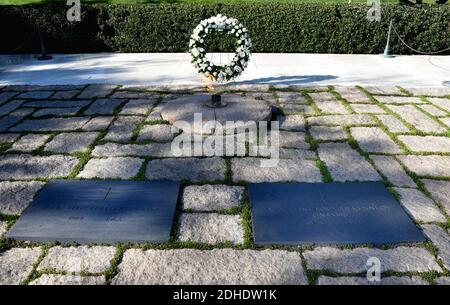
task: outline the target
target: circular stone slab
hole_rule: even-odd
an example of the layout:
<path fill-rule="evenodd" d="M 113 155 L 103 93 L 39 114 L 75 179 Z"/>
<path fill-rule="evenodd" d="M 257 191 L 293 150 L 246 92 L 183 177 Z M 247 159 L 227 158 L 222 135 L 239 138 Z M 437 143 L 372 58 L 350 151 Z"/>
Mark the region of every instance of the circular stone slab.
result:
<path fill-rule="evenodd" d="M 227 103 L 227 107 L 212 108 L 207 106 L 206 103 L 211 100 L 211 94 L 195 94 L 181 97 L 171 100 L 164 106 L 161 112 L 162 118 L 172 124 L 175 122 L 183 121 L 187 123 L 185 127 L 181 125 L 176 126 L 182 129 L 186 132 L 208 134 L 212 133 L 211 127 L 217 126 L 212 123 L 205 124 L 209 121 L 214 121 L 222 124 L 224 131 L 228 129 L 236 129 L 232 126 L 226 126 L 226 121 L 239 122 L 244 122 L 240 126 L 244 128 L 254 122 L 269 121 L 271 117 L 271 105 L 266 101 L 249 96 L 237 94 L 222 94 L 222 101 Z M 202 124 L 194 124 L 194 114 L 201 114 Z"/>

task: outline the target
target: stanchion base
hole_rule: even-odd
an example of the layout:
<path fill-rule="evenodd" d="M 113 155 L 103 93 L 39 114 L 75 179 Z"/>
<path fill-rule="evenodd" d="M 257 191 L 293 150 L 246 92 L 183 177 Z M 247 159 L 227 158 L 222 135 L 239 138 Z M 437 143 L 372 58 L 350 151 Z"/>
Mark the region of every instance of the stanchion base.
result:
<path fill-rule="evenodd" d="M 52 56 L 45 54 L 41 55 L 36 58 L 39 60 L 48 60 L 52 59 Z"/>
<path fill-rule="evenodd" d="M 395 55 L 387 54 L 379 54 L 380 57 L 387 58 L 395 58 Z"/>

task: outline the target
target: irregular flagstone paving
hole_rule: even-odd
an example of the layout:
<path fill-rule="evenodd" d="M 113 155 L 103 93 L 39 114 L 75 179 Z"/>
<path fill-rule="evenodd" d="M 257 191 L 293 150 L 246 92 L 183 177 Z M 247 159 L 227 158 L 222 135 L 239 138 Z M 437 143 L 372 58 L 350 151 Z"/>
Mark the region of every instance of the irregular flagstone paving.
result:
<path fill-rule="evenodd" d="M 0 90 L 0 239 L 10 247 L 0 248 L 0 284 L 62 284 L 79 285 L 124 284 L 309 284 L 369 284 L 365 277 L 367 259 L 374 256 L 380 259 L 383 273 L 380 285 L 449 284 L 450 260 L 448 220 L 450 213 L 450 102 L 448 89 L 439 88 L 359 87 L 312 87 L 285 85 L 281 86 L 236 85 L 223 89 L 241 91 L 240 95 L 260 102 L 265 101 L 278 110 L 274 119 L 280 123 L 280 159 L 275 164 L 266 150 L 251 154 L 251 150 L 268 145 L 263 140 L 241 143 L 247 152 L 237 156 L 234 149 L 224 157 L 207 155 L 203 149 L 187 148 L 192 156 L 177 155 L 172 152 L 172 139 L 180 140 L 182 134 L 172 133 L 172 125 L 162 119 L 161 112 L 168 101 L 186 94 L 204 92 L 204 88 L 161 86 L 61 85 L 55 86 L 6 86 Z M 48 179 L 63 179 L 71 177 L 86 179 L 123 179 L 184 181 L 178 195 L 180 203 L 173 239 L 181 247 L 207 246 L 209 250 L 189 249 L 167 249 L 164 243 L 159 250 L 142 250 L 132 244 L 123 251 L 107 245 L 77 246 L 56 246 L 43 253 L 39 247 L 28 248 L 24 245 L 10 244 L 2 237 L 13 223 L 9 218 L 21 215 Z M 436 250 L 435 255 L 422 244 L 365 248 L 355 245 L 345 251 L 332 247 L 316 247 L 288 251 L 263 248 L 253 249 L 251 218 L 248 213 L 247 183 L 295 181 L 310 183 L 356 181 L 379 181 L 383 179 L 398 198 L 399 203 L 422 230 Z M 306 270 L 318 272 L 317 277 L 307 279 Z M 384 275 L 387 270 L 400 273 Z M 236 134 L 227 137 L 235 142 Z M 435 272 L 430 280 L 429 270 Z"/>

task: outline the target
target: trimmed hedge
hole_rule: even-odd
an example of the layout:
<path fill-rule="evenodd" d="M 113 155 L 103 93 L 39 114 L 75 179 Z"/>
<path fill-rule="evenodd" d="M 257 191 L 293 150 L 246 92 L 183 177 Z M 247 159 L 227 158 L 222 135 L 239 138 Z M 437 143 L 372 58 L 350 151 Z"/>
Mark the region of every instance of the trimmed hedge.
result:
<path fill-rule="evenodd" d="M 218 5 L 182 4 L 110 5 L 82 5 L 82 22 L 72 23 L 66 20 L 66 5 L 57 5 L 0 7 L 0 27 L 10 28 L 15 24 L 16 31 L 2 40 L 0 51 L 9 52 L 32 37 L 18 52 L 29 52 L 38 50 L 36 30 L 38 27 L 43 32 L 48 52 L 82 52 L 105 51 L 134 52 L 187 52 L 190 33 L 200 20 L 219 13 L 239 19 L 248 29 L 254 45 L 254 52 L 342 53 L 367 53 L 376 54 L 383 51 L 389 22 L 392 18 L 398 31 L 407 42 L 415 48 L 424 51 L 432 51 L 447 48 L 450 44 L 450 7 L 446 5 L 425 5 L 417 6 L 383 5 L 381 22 L 370 22 L 366 19 L 368 6 L 361 5 L 278 4 L 240 4 Z M 230 41 L 217 36 L 212 38 L 210 46 L 217 51 L 230 51 Z M 397 54 L 411 54 L 393 34 L 391 42 L 391 50 Z"/>

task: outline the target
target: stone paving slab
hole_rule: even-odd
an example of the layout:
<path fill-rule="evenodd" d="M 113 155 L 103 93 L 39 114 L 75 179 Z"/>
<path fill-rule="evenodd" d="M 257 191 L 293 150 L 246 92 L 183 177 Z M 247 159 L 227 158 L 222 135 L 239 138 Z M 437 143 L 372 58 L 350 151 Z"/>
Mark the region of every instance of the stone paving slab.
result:
<path fill-rule="evenodd" d="M 174 135 L 171 130 L 172 130 L 172 125 L 164 124 L 158 124 L 154 125 L 145 125 L 141 130 L 137 139 L 138 142 L 142 141 L 149 140 L 157 142 L 166 142 L 171 141 L 174 137 Z"/>
<path fill-rule="evenodd" d="M 65 177 L 69 175 L 79 161 L 77 158 L 69 156 L 58 155 L 46 156 L 33 156 L 24 154 L 20 155 L 13 155 L 8 155 L 0 156 L 0 179 L 7 180 L 17 180 L 43 178 L 50 178 Z"/>
<path fill-rule="evenodd" d="M 389 131 L 394 133 L 401 132 L 409 132 L 409 128 L 404 125 L 401 121 L 394 116 L 392 115 L 377 115 L 377 117 L 381 122 Z"/>
<path fill-rule="evenodd" d="M 130 249 L 125 252 L 122 262 L 119 266 L 119 273 L 111 282 L 116 285 L 137 284 L 161 284 L 174 285 L 181 284 L 200 285 L 204 284 L 213 285 L 242 285 L 246 284 L 261 285 L 266 284 L 303 285 L 307 284 L 307 279 L 303 270 L 299 253 L 280 250 L 266 250 L 262 251 L 248 250 L 218 249 L 204 251 L 192 249 L 160 250 L 148 250 Z"/>
<path fill-rule="evenodd" d="M 440 121 L 443 122 L 446 126 L 450 128 L 450 117 L 446 117 L 444 118 L 440 118 Z"/>
<path fill-rule="evenodd" d="M 312 137 L 316 140 L 324 140 L 328 141 L 337 140 L 344 140 L 348 138 L 348 137 L 346 133 L 342 127 L 338 126 L 334 127 L 322 126 L 311 126 L 310 131 Z"/>
<path fill-rule="evenodd" d="M 334 114 L 338 113 L 341 114 L 348 114 L 349 112 L 345 106 L 343 105 L 341 101 L 337 100 L 335 96 L 332 94 L 328 92 L 322 92 L 320 93 L 311 93 L 309 94 L 321 112 L 325 113 Z"/>
<path fill-rule="evenodd" d="M 8 151 L 13 151 L 30 152 L 35 150 L 44 145 L 50 137 L 50 135 L 46 134 L 27 134 L 23 136 L 18 140 L 18 141 L 14 143 Z"/>
<path fill-rule="evenodd" d="M 450 89 L 448 88 L 405 88 L 407 91 L 415 95 L 426 96 L 441 96 L 450 95 Z"/>
<path fill-rule="evenodd" d="M 125 104 L 119 114 L 124 115 L 145 115 L 149 113 L 152 108 L 153 108 L 157 101 L 156 97 L 153 99 L 141 99 L 131 100 Z"/>
<path fill-rule="evenodd" d="M 198 211 L 218 211 L 232 208 L 240 206 L 243 197 L 244 187 L 223 185 L 192 185 L 185 188 L 182 196 L 183 208 Z"/>
<path fill-rule="evenodd" d="M 439 117 L 440 116 L 444 116 L 448 115 L 448 113 L 432 105 L 421 105 L 420 108 L 431 114 L 431 115 Z"/>
<path fill-rule="evenodd" d="M 8 226 L 7 222 L 3 221 L 0 221 L 0 238 L 4 236 L 3 235 L 7 232 L 7 226 Z"/>
<path fill-rule="evenodd" d="M 369 162 L 364 159 L 357 151 L 352 149 L 348 143 L 324 143 L 319 145 L 318 153 L 321 160 L 325 162 L 333 180 L 341 182 L 350 181 L 377 181 L 382 179 Z"/>
<path fill-rule="evenodd" d="M 178 238 L 182 241 L 191 241 L 203 243 L 214 244 L 226 242 L 230 242 L 234 244 L 242 244 L 244 241 L 243 237 L 244 233 L 242 225 L 242 218 L 238 215 L 224 215 L 213 213 L 183 213 L 180 218 L 180 225 Z"/>
<path fill-rule="evenodd" d="M 52 91 L 31 91 L 29 92 L 24 92 L 18 95 L 16 98 L 23 99 L 45 99 L 50 97 L 54 92 Z"/>
<path fill-rule="evenodd" d="M 382 153 L 397 154 L 402 152 L 401 148 L 380 128 L 376 127 L 353 127 L 349 130 L 351 134 L 356 141 L 361 149 L 367 152 L 374 153 Z"/>
<path fill-rule="evenodd" d="M 375 99 L 384 104 L 423 104 L 425 103 L 421 98 L 417 97 L 412 97 L 394 96 L 376 96 Z"/>
<path fill-rule="evenodd" d="M 132 136 L 133 136 L 133 132 L 137 126 L 143 119 L 143 117 L 133 116 L 119 116 L 112 124 L 107 134 L 104 138 L 104 140 L 125 142 L 131 140 Z"/>
<path fill-rule="evenodd" d="M 370 157 L 374 163 L 376 168 L 387 178 L 389 182 L 396 186 L 403 187 L 416 187 L 416 185 L 411 177 L 407 175 L 407 174 L 403 168 L 395 158 L 391 156 L 375 155 L 371 155 Z"/>
<path fill-rule="evenodd" d="M 439 285 L 450 285 L 450 277 L 446 276 L 448 277 L 443 276 L 438 278 L 434 281 Z"/>
<path fill-rule="evenodd" d="M 94 101 L 91 105 L 84 113 L 86 115 L 95 115 L 93 114 L 102 115 L 112 115 L 117 107 L 123 103 L 123 101 L 122 100 L 114 99 L 99 99 L 95 101 Z"/>
<path fill-rule="evenodd" d="M 411 105 L 387 105 L 388 108 L 399 115 L 407 122 L 413 126 L 420 131 L 427 132 L 433 132 L 438 133 L 447 131 L 447 129 L 442 126 L 422 112 L 413 106 Z"/>
<path fill-rule="evenodd" d="M 419 155 L 409 155 L 405 156 L 398 156 L 398 158 L 406 167 L 409 170 L 420 176 L 446 177 L 450 177 L 450 156 L 430 155 L 425 156 Z"/>
<path fill-rule="evenodd" d="M 233 158 L 232 161 L 233 182 L 245 181 L 254 183 L 269 182 L 295 181 L 298 182 L 321 182 L 322 180 L 320 172 L 316 166 L 314 161 L 308 160 L 279 159 L 276 167 L 261 167 L 261 161 L 268 159 L 254 158 Z"/>
<path fill-rule="evenodd" d="M 386 112 L 382 109 L 382 108 L 377 105 L 371 104 L 352 104 L 351 107 L 357 113 L 363 113 L 382 114 Z"/>
<path fill-rule="evenodd" d="M 366 266 L 367 260 L 371 257 L 375 257 L 379 259 L 381 263 L 381 272 L 389 271 L 406 272 L 423 272 L 436 271 L 441 272 L 442 270 L 435 260 L 434 256 L 429 252 L 423 248 L 413 247 L 399 247 L 392 249 L 384 250 L 373 248 L 360 248 L 349 250 L 342 250 L 330 247 L 319 247 L 315 249 L 306 251 L 302 254 L 306 260 L 306 265 L 308 269 L 325 269 L 341 273 L 357 273 L 366 272 Z"/>
<path fill-rule="evenodd" d="M 450 99 L 446 98 L 427 98 L 427 100 L 445 110 L 449 112 L 450 112 Z"/>
<path fill-rule="evenodd" d="M 333 126 L 342 125 L 373 125 L 374 122 L 371 116 L 367 114 L 350 114 L 346 115 L 331 115 L 319 116 L 309 117 L 307 120 L 308 124 L 313 125 L 335 125 Z"/>
<path fill-rule="evenodd" d="M 50 98 L 51 99 L 72 99 L 76 97 L 79 93 L 81 91 L 77 90 L 68 90 L 64 91 L 58 91 L 53 94 Z"/>
<path fill-rule="evenodd" d="M 305 120 L 303 116 L 301 115 L 289 115 L 285 117 L 280 117 L 278 118 L 280 126 L 280 130 L 295 131 L 304 131 L 305 129 Z"/>
<path fill-rule="evenodd" d="M 317 157 L 315 152 L 311 150 L 301 149 L 294 149 L 280 148 L 279 153 L 279 158 L 282 159 L 288 159 L 301 160 L 309 158 L 309 159 L 313 159 L 317 158 Z"/>
<path fill-rule="evenodd" d="M 0 116 L 6 115 L 7 114 L 16 109 L 22 105 L 24 101 L 22 100 L 13 100 L 0 106 Z"/>
<path fill-rule="evenodd" d="M 27 102 L 23 105 L 24 107 L 43 108 L 72 108 L 77 107 L 79 108 L 88 106 L 91 102 L 91 100 L 50 100 L 40 100 L 38 101 L 33 101 Z"/>
<path fill-rule="evenodd" d="M 448 215 L 450 215 L 450 181 L 433 180 L 427 179 L 422 179 L 421 181 L 424 185 L 426 189 L 427 190 L 431 193 L 431 197 L 443 207 L 447 214 Z"/>
<path fill-rule="evenodd" d="M 425 280 L 419 276 L 411 276 L 413 277 L 405 276 L 398 276 L 382 277 L 380 282 L 370 282 L 367 278 L 361 277 L 341 277 L 319 276 L 317 284 L 320 285 L 429 285 L 429 283 Z"/>
<path fill-rule="evenodd" d="M 72 116 L 76 114 L 81 108 L 79 107 L 70 107 L 66 108 L 49 108 L 41 109 L 33 113 L 33 117 L 55 116 Z"/>
<path fill-rule="evenodd" d="M 91 179 L 94 178 L 99 178 L 103 179 L 107 178 L 120 179 L 129 179 L 137 175 L 144 161 L 144 160 L 139 158 L 125 157 L 111 157 L 104 159 L 90 159 L 83 169 L 78 175 L 78 177 Z"/>
<path fill-rule="evenodd" d="M 6 102 L 12 98 L 17 95 L 17 92 L 0 92 L 0 105 Z"/>
<path fill-rule="evenodd" d="M 120 88 L 119 91 L 115 92 L 111 97 L 112 98 L 125 99 L 139 99 L 152 100 L 156 101 L 159 96 L 159 94 L 154 92 L 150 92 L 126 91 L 122 91 L 123 88 Z"/>
<path fill-rule="evenodd" d="M 398 87 L 392 86 L 366 86 L 365 89 L 370 93 L 374 95 L 406 95 L 405 93 L 401 91 Z"/>
<path fill-rule="evenodd" d="M 100 84 L 93 84 L 95 85 L 90 85 L 82 91 L 78 98 L 102 98 L 108 96 L 117 86 L 112 85 Z"/>
<path fill-rule="evenodd" d="M 14 131 L 37 131 L 41 132 L 50 131 L 69 131 L 78 129 L 82 127 L 91 117 L 72 117 L 70 118 L 56 118 L 44 119 L 26 120 L 14 127 L 9 130 Z"/>
<path fill-rule="evenodd" d="M 14 133 L 3 133 L 5 134 L 0 134 L 0 143 L 11 143 L 17 140 L 20 136 L 20 134 Z"/>
<path fill-rule="evenodd" d="M 400 202 L 406 210 L 416 221 L 429 222 L 445 222 L 446 220 L 445 216 L 440 212 L 439 208 L 435 205 L 433 201 L 424 195 L 423 193 L 416 189 L 406 188 L 395 188 L 395 190 L 400 196 Z"/>
<path fill-rule="evenodd" d="M 99 246 L 94 246 L 90 247 L 86 246 L 72 247 L 65 247 L 57 246 L 49 249 L 47 254 L 39 265 L 37 270 L 43 270 L 50 269 L 58 271 L 72 272 L 77 273 L 83 272 L 94 273 L 100 273 L 105 271 L 110 265 L 111 260 L 114 256 L 116 251 L 115 247 Z"/>
<path fill-rule="evenodd" d="M 448 270 L 450 270 L 450 235 L 444 230 L 436 225 L 432 224 L 426 224 L 422 226 L 424 232 L 437 248 L 438 252 L 437 256 L 442 262 L 444 267 Z"/>
<path fill-rule="evenodd" d="M 150 180 L 165 180 L 180 181 L 185 179 L 192 181 L 208 181 L 223 180 L 225 177 L 225 172 L 226 168 L 224 159 L 217 157 L 213 157 L 209 158 L 188 158 L 170 159 L 152 160 L 148 163 L 145 176 Z"/>
<path fill-rule="evenodd" d="M 154 157 L 175 157 L 171 150 L 171 143 L 162 143 L 138 144 L 126 144 L 109 143 L 102 145 L 97 145 L 92 152 L 92 156 L 100 157 L 119 156 L 131 156 Z"/>
<path fill-rule="evenodd" d="M 24 281 L 31 272 L 33 268 L 33 264 L 36 263 L 41 253 L 41 248 L 14 248 L 0 253 L 0 285 L 17 285 Z"/>
<path fill-rule="evenodd" d="M 56 136 L 46 145 L 44 150 L 56 153 L 64 153 L 85 152 L 88 150 L 88 146 L 97 138 L 99 134 L 95 132 L 74 132 L 72 133 L 61 133 Z"/>
<path fill-rule="evenodd" d="M 398 136 L 399 140 L 406 144 L 406 145 L 411 151 L 418 152 L 450 152 L 450 137 L 426 136 L 412 136 L 406 135 L 408 136 Z"/>
<path fill-rule="evenodd" d="M 105 280 L 104 276 L 84 276 L 70 275 L 48 274 L 43 274 L 38 278 L 32 281 L 29 285 L 105 285 Z"/>
<path fill-rule="evenodd" d="M 372 102 L 368 96 L 363 92 L 357 88 L 356 87 L 336 86 L 335 86 L 334 90 L 340 94 L 346 100 L 351 103 L 353 102 L 360 103 L 372 103 Z"/>
<path fill-rule="evenodd" d="M 279 147 L 286 148 L 308 149 L 309 149 L 309 145 L 305 140 L 305 133 L 301 132 L 279 131 Z M 271 138 L 269 134 L 269 139 Z"/>
<path fill-rule="evenodd" d="M 280 103 L 280 107 L 282 108 L 284 114 L 291 114 L 298 113 L 309 114 L 313 114 L 315 111 L 313 107 L 308 105 L 298 104 Z"/>
<path fill-rule="evenodd" d="M 19 109 L 1 118 L 0 119 L 0 132 L 4 132 L 5 131 L 9 128 L 13 126 L 23 119 L 25 117 L 31 114 L 34 111 L 31 109 Z"/>
<path fill-rule="evenodd" d="M 82 128 L 82 130 L 87 131 L 103 131 L 107 129 L 110 125 L 114 117 L 110 116 L 96 116 L 98 117 L 94 117 L 87 122 Z"/>
<path fill-rule="evenodd" d="M 25 208 L 29 205 L 33 199 L 35 195 L 45 184 L 44 182 L 30 181 L 32 182 L 18 182 L 2 181 L 0 184 L 0 213 L 10 215 L 18 215 L 22 213 Z"/>
<path fill-rule="evenodd" d="M 161 112 L 164 107 L 167 104 L 163 103 L 159 103 L 156 107 L 155 106 L 147 117 L 145 121 L 147 122 L 158 121 L 162 120 Z"/>
<path fill-rule="evenodd" d="M 306 99 L 301 93 L 297 92 L 289 92 L 277 91 L 276 94 L 278 97 L 279 103 L 294 104 L 302 104 L 306 105 L 309 103 Z"/>

